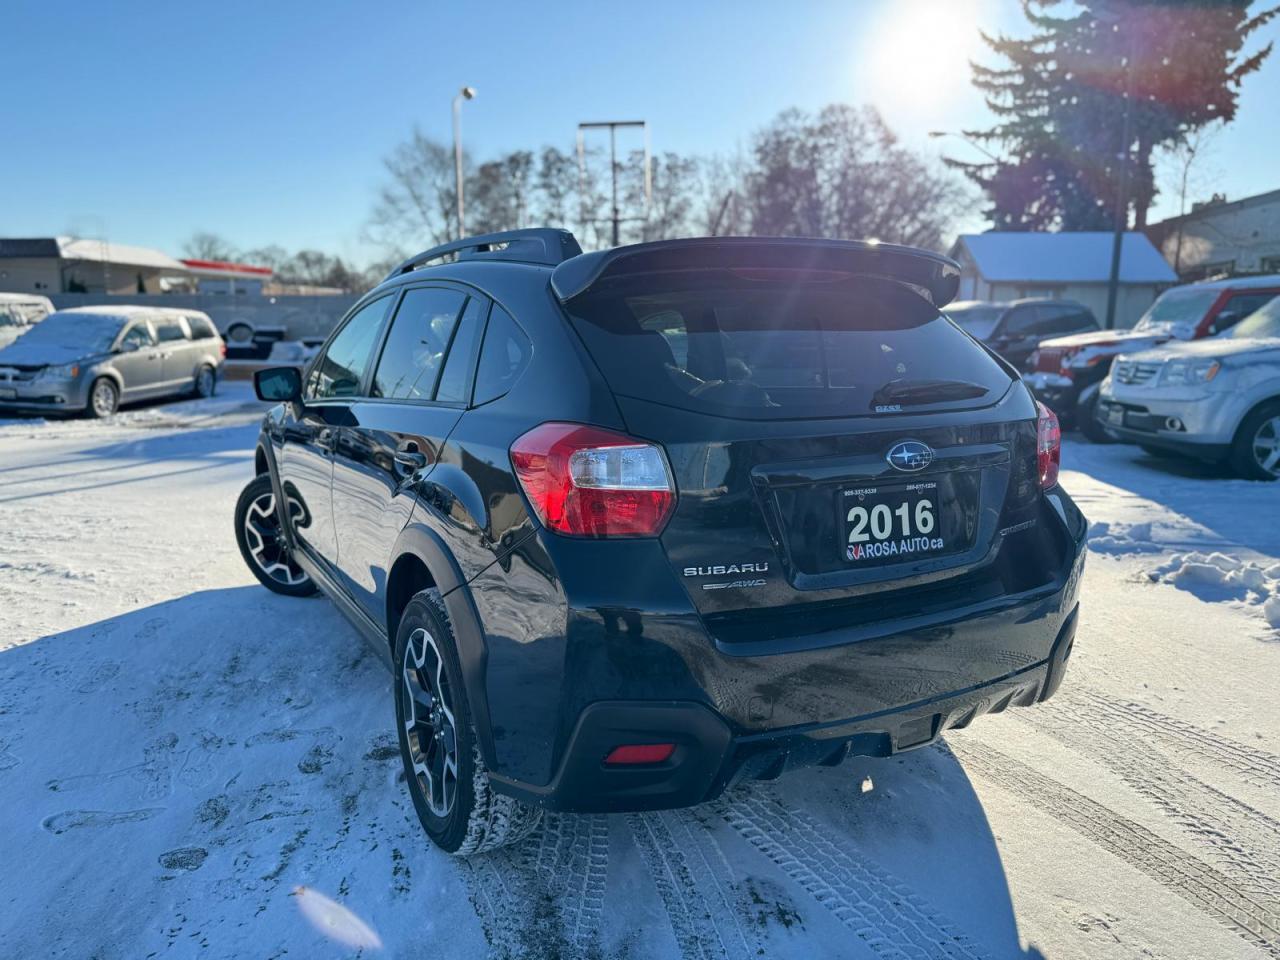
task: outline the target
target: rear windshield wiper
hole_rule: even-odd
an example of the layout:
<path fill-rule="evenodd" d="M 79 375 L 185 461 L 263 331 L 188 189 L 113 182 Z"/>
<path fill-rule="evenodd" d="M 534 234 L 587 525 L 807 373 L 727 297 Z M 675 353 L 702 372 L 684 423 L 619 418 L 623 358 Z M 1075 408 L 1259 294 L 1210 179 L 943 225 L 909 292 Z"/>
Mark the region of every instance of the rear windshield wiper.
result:
<path fill-rule="evenodd" d="M 977 398 L 986 395 L 989 391 L 987 387 L 970 381 L 937 379 L 919 379 L 915 380 L 895 379 L 886 383 L 873 394 L 871 401 L 873 409 L 888 406 L 912 405 Z"/>

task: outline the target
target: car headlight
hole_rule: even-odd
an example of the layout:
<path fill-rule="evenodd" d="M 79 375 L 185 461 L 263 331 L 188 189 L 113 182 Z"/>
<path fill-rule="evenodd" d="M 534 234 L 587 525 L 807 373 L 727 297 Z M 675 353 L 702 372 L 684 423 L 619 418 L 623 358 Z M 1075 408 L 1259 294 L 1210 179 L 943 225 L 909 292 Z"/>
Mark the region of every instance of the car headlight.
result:
<path fill-rule="evenodd" d="M 80 367 L 76 362 L 69 364 L 47 366 L 40 370 L 35 379 L 40 380 L 62 380 L 73 379 L 79 375 Z"/>
<path fill-rule="evenodd" d="M 1173 360 L 1166 364 L 1161 375 L 1161 382 L 1169 384 L 1192 384 L 1207 383 L 1215 378 L 1222 367 L 1219 360 Z"/>

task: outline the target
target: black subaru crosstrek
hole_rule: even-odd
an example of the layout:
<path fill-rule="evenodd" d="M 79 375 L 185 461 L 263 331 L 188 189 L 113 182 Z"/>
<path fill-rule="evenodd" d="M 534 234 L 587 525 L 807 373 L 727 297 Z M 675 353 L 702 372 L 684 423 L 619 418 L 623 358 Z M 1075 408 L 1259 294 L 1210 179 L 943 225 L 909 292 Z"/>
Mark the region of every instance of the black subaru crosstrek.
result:
<path fill-rule="evenodd" d="M 256 375 L 259 397 L 279 403 L 266 416 L 256 454 L 257 477 L 240 496 L 235 529 L 246 563 L 269 589 L 298 596 L 321 588 L 393 669 L 396 725 L 411 797 L 430 838 L 448 852 L 473 853 L 521 838 L 543 810 L 620 811 L 696 805 L 743 779 L 773 779 L 790 768 L 916 749 L 982 714 L 1043 701 L 1059 687 L 1074 638 L 1086 521 L 1058 483 L 1059 427 L 1009 366 L 938 313 L 957 290 L 957 264 L 928 252 L 885 244 L 793 239 L 707 238 L 643 244 L 584 254 L 570 233 L 542 228 L 472 238 L 412 257 L 351 310 L 304 373 L 280 367 Z"/>

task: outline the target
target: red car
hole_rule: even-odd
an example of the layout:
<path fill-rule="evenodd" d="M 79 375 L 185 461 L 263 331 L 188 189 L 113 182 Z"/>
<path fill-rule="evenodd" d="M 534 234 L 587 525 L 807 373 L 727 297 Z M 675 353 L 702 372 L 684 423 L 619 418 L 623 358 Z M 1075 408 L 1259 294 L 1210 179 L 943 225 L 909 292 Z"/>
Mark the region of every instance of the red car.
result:
<path fill-rule="evenodd" d="M 1110 442 L 1093 415 L 1100 387 L 1117 355 L 1147 349 L 1173 339 L 1192 340 L 1216 334 L 1226 330 L 1280 294 L 1280 274 L 1203 282 L 1173 288 L 1160 295 L 1132 329 L 1095 331 L 1044 340 L 1028 360 L 1029 372 L 1023 377 L 1037 397 L 1057 414 L 1063 427 L 1076 426 L 1093 442 Z"/>

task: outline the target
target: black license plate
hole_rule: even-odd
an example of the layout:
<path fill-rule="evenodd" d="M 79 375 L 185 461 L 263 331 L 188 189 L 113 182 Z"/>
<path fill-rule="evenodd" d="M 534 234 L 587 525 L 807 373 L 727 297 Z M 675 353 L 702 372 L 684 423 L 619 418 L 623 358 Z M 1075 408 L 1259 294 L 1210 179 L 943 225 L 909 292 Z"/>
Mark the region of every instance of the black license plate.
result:
<path fill-rule="evenodd" d="M 967 545 L 964 535 L 944 512 L 955 508 L 954 493 L 950 488 L 943 492 L 937 479 L 905 484 L 846 487 L 841 490 L 838 499 L 844 534 L 841 547 L 847 565 L 871 566 L 925 559 L 956 551 Z"/>

